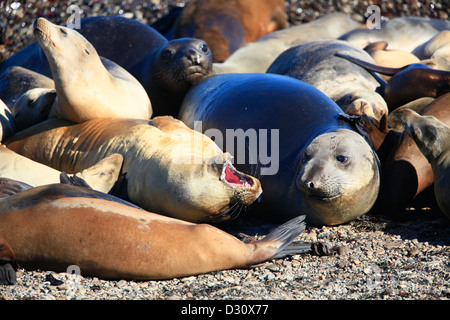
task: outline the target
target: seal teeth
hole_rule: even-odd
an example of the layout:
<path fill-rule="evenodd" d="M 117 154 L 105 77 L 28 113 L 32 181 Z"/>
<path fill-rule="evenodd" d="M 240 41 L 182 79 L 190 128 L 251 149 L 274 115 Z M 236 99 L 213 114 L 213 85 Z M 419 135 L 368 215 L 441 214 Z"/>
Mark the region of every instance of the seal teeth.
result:
<path fill-rule="evenodd" d="M 252 187 L 253 185 L 253 180 L 248 176 L 236 170 L 229 161 L 228 157 L 223 166 L 222 173 L 220 179 L 226 183 L 228 185 L 234 188 L 241 187 Z"/>

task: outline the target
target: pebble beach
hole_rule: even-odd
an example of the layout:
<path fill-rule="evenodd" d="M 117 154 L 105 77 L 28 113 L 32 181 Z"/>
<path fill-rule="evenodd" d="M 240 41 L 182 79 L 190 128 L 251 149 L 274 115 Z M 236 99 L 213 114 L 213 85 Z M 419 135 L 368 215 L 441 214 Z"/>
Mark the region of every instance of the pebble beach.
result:
<path fill-rule="evenodd" d="M 330 249 L 330 255 L 320 256 L 307 253 L 266 262 L 249 269 L 224 270 L 202 275 L 155 281 L 114 281 L 74 274 L 40 270 L 30 271 L 20 268 L 17 273 L 17 285 L 0 286 L 0 300 L 184 300 L 265 300 L 450 300 L 450 220 L 434 207 L 417 205 L 409 209 L 409 214 L 400 219 L 389 217 L 374 209 L 358 219 L 342 225 L 327 227 L 307 226 L 306 231 L 296 240 L 314 243 L 318 242 L 326 244 Z M 0 1 L 0 61 L 10 56 L 34 40 L 31 27 L 36 17 L 45 17 L 55 23 L 64 24 L 68 18 L 67 7 L 76 3 L 83 11 L 83 16 L 118 14 L 152 25 L 176 8 L 182 8 L 187 1 L 168 1 L 91 0 L 87 1 Z M 383 20 L 399 16 L 419 16 L 449 19 L 450 11 L 450 1 L 354 1 L 350 0 L 328 1 L 286 0 L 286 6 L 290 23 L 296 25 L 307 22 L 330 12 L 344 12 L 350 14 L 357 20 L 364 22 L 367 7 L 373 4 L 380 5 Z M 235 221 L 216 225 L 236 236 L 242 233 L 257 237 L 262 237 L 278 226 L 243 213 Z"/>

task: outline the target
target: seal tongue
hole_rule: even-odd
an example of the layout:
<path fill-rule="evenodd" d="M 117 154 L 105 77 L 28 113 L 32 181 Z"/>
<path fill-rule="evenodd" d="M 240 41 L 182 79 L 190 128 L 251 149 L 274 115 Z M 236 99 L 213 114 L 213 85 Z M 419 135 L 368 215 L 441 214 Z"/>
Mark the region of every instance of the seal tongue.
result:
<path fill-rule="evenodd" d="M 253 181 L 250 178 L 234 169 L 228 161 L 227 161 L 224 166 L 224 167 L 221 178 L 223 180 L 230 186 L 235 188 L 236 187 L 250 187 L 253 185 Z"/>

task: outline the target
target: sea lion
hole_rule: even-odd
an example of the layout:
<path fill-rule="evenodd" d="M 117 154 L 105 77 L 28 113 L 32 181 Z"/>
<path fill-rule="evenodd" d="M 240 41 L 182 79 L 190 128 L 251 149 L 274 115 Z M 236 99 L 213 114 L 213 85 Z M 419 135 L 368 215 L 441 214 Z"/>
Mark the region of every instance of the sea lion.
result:
<path fill-rule="evenodd" d="M 397 17 L 381 23 L 380 28 L 366 29 L 358 29 L 352 30 L 339 37 L 340 40 L 344 40 L 355 45 L 360 48 L 364 48 L 372 42 L 385 41 L 389 44 L 390 49 L 396 49 L 411 52 L 416 48 L 436 35 L 442 30 L 450 29 L 450 21 L 446 20 L 421 17 Z"/>
<path fill-rule="evenodd" d="M 108 71 L 112 69 L 118 71 L 117 64 L 126 70 L 144 87 L 152 104 L 153 116 L 178 114 L 180 104 L 188 88 L 200 81 L 202 76 L 209 76 L 212 72 L 212 58 L 209 48 L 203 40 L 187 38 L 169 41 L 151 27 L 132 19 L 111 15 L 84 18 L 80 20 L 80 29 L 75 29 L 95 48 L 104 66 Z M 33 43 L 4 61 L 0 63 L 0 73 L 12 66 L 21 66 L 52 78 L 52 76 L 48 61 L 38 44 Z"/>
<path fill-rule="evenodd" d="M 208 45 L 211 49 L 214 62 L 223 62 L 234 52 L 245 44 L 254 41 L 271 32 L 289 27 L 284 0 L 268 0 L 264 1 L 256 0 L 192 0 L 185 7 L 178 18 L 174 26 L 173 34 L 173 38 L 193 37 L 205 40 Z"/>
<path fill-rule="evenodd" d="M 421 46 L 417 47 L 412 53 L 422 60 L 421 62 L 425 64 L 431 68 L 441 70 L 450 71 L 450 30 L 443 30 L 438 34 L 425 43 Z"/>
<path fill-rule="evenodd" d="M 405 209 L 417 196 L 434 183 L 434 177 L 431 165 L 421 152 L 412 138 L 407 133 L 403 132 L 392 148 L 383 164 L 383 175 L 382 186 L 380 194 L 380 202 L 384 212 L 392 215 L 401 216 Z M 448 125 L 450 125 L 450 94 L 446 94 L 435 100 L 419 112 L 423 116 L 433 116 Z"/>
<path fill-rule="evenodd" d="M 405 128 L 405 132 L 413 138 L 419 149 L 423 154 L 431 165 L 434 177 L 434 189 L 437 202 L 440 208 L 445 215 L 450 218 L 450 164 L 450 128 L 444 123 L 432 116 L 422 116 L 411 110 L 403 110 L 401 117 L 402 123 Z"/>
<path fill-rule="evenodd" d="M 12 135 L 16 130 L 14 119 L 9 108 L 7 106 L 1 99 L 0 102 L 0 141 L 4 141 Z"/>
<path fill-rule="evenodd" d="M 304 216 L 300 216 L 278 227 L 261 240 L 248 244 L 219 229 L 207 224 L 195 224 L 145 211 L 135 207 L 105 199 L 103 194 L 90 190 L 70 185 L 54 184 L 26 190 L 0 200 L 0 232 L 10 244 L 21 267 L 31 270 L 35 269 L 52 270 L 59 272 L 65 271 L 70 265 L 78 265 L 83 276 L 93 276 L 105 279 L 126 279 L 139 280 L 166 279 L 200 274 L 218 270 L 234 268 L 246 268 L 270 259 L 282 257 L 291 254 L 311 251 L 311 244 L 291 242 L 305 230 Z"/>
<path fill-rule="evenodd" d="M 33 71 L 17 66 L 13 66 L 6 69 L 0 76 L 0 99 L 4 101 L 7 106 L 11 108 L 15 105 L 20 97 L 26 92 L 32 89 L 41 88 L 54 89 L 54 81 L 50 78 Z"/>
<path fill-rule="evenodd" d="M 4 146 L 0 146 L 0 177 L 12 179 L 21 181 L 33 187 L 48 184 L 60 182 L 60 178 L 61 172 L 52 168 L 20 155 L 7 148 Z M 118 154 L 114 154 L 104 158 L 94 165 L 74 174 L 76 176 L 86 181 L 89 186 L 95 190 L 107 193 L 112 189 L 119 177 L 123 161 L 122 155 Z"/>
<path fill-rule="evenodd" d="M 264 199 L 261 204 L 253 207 L 255 214 L 274 221 L 284 221 L 304 213 L 308 223 L 331 225 L 347 222 L 366 213 L 374 203 L 378 193 L 379 181 L 379 169 L 376 155 L 361 135 L 356 132 L 354 128 L 337 104 L 313 86 L 293 78 L 272 74 L 258 73 L 254 74 L 225 74 L 210 76 L 189 91 L 183 103 L 180 117 L 187 125 L 215 138 L 216 143 L 234 156 L 236 167 L 244 172 L 254 172 L 256 167 L 260 169 L 258 176 L 264 189 Z"/>
<path fill-rule="evenodd" d="M 55 103 L 57 96 L 56 89 L 35 88 L 27 91 L 23 94 L 20 97 L 11 109 L 11 113 L 14 119 L 16 131 L 20 131 L 39 123 L 48 119 L 50 111 Z"/>
<path fill-rule="evenodd" d="M 16 272 L 18 268 L 17 262 L 15 259 L 15 255 L 9 244 L 4 237 L 0 234 L 0 285 L 12 285 L 16 283 Z"/>
<path fill-rule="evenodd" d="M 273 61 L 284 51 L 291 47 L 303 44 L 312 41 L 319 40 L 334 39 L 351 30 L 360 26 L 358 22 L 354 21 L 350 16 L 343 13 L 332 13 L 307 23 L 281 30 L 275 31 L 253 42 L 247 44 L 232 54 L 224 63 L 213 63 L 213 73 L 217 74 L 226 73 L 253 73 L 255 72 L 264 73 Z"/>
<path fill-rule="evenodd" d="M 182 122 L 171 117 L 155 117 L 150 122 L 137 119 L 96 119 L 75 125 L 64 120 L 52 119 L 17 133 L 5 143 L 10 149 L 29 158 L 59 170 L 71 173 L 78 172 L 94 164 L 103 158 L 114 153 L 122 154 L 124 158 L 122 173 L 126 175 L 126 191 L 130 201 L 149 211 L 165 214 L 185 220 L 196 222 L 207 222 L 231 219 L 241 207 L 249 205 L 257 199 L 262 192 L 260 182 L 255 178 L 239 172 L 232 166 L 229 154 L 223 153 L 211 139 L 186 127 Z"/>
<path fill-rule="evenodd" d="M 56 104 L 51 109 L 49 117 L 59 117 L 77 123 L 96 118 L 113 117 L 145 119 L 150 119 L 152 113 L 151 104 L 147 94 L 142 85 L 123 68 L 111 62 L 107 70 L 104 66 L 94 47 L 80 34 L 73 29 L 56 25 L 43 18 L 37 18 L 34 27 L 34 34 L 39 44 L 42 48 L 49 62 L 57 96 Z"/>
<path fill-rule="evenodd" d="M 422 97 L 428 97 L 437 98 L 446 93 L 450 92 L 450 71 L 438 70 L 432 69 L 425 65 L 420 63 L 416 64 L 411 64 L 401 68 L 389 68 L 378 66 L 343 53 L 338 52 L 335 54 L 371 71 L 391 76 L 391 77 L 383 87 L 382 92 L 383 97 L 387 104 L 390 112 L 399 107 Z"/>
<path fill-rule="evenodd" d="M 341 58 L 335 56 L 336 51 L 370 62 L 374 62 L 370 55 L 365 51 L 340 40 L 322 40 L 309 42 L 302 45 L 293 47 L 283 52 L 268 68 L 267 73 L 281 74 L 295 78 L 310 84 L 324 93 L 339 105 L 343 111 L 350 115 L 359 115 L 366 114 L 378 120 L 388 113 L 387 106 L 384 100 L 376 91 L 380 84 L 367 70 Z"/>

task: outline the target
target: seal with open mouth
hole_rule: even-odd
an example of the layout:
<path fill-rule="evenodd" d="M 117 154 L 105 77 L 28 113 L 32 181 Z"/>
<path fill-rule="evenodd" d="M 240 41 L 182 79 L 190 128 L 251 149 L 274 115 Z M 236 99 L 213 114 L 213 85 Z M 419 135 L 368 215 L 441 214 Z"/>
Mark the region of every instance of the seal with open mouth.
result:
<path fill-rule="evenodd" d="M 226 220 L 232 218 L 244 206 L 248 206 L 258 198 L 262 191 L 260 183 L 257 179 L 234 169 L 229 155 L 225 153 L 208 137 L 185 126 L 181 121 L 166 116 L 153 118 L 151 122 L 135 119 L 96 119 L 75 125 L 61 119 L 51 119 L 16 134 L 5 143 L 8 148 L 33 160 L 68 173 L 79 172 L 109 155 L 116 153 L 122 154 L 124 159 L 122 173 L 126 175 L 125 190 L 130 201 L 147 210 L 194 222 L 205 222 Z"/>

